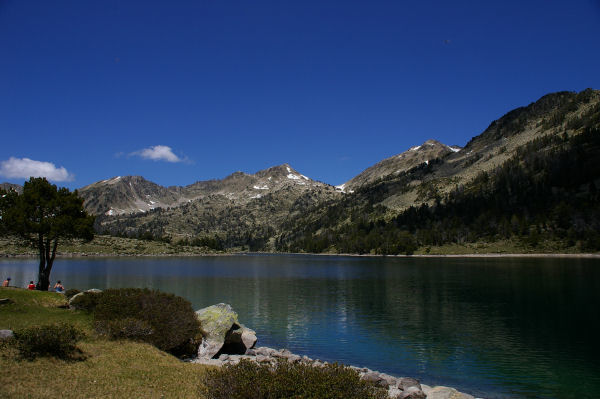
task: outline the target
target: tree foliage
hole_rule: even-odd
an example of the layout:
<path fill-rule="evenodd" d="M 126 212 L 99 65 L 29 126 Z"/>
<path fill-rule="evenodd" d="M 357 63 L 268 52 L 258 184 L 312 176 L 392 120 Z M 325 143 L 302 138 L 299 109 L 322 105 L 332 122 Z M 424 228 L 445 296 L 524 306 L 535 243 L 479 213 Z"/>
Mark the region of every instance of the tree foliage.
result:
<path fill-rule="evenodd" d="M 39 267 L 37 289 L 48 290 L 50 273 L 56 256 L 59 240 L 67 238 L 80 238 L 92 240 L 94 232 L 93 227 L 94 217 L 87 214 L 83 208 L 83 200 L 78 196 L 77 191 L 71 192 L 66 188 L 58 188 L 43 178 L 32 178 L 24 183 L 23 192 L 20 196 L 15 192 L 2 193 L 2 199 L 0 203 L 1 231 L 5 233 L 16 233 L 27 240 L 39 250 Z"/>

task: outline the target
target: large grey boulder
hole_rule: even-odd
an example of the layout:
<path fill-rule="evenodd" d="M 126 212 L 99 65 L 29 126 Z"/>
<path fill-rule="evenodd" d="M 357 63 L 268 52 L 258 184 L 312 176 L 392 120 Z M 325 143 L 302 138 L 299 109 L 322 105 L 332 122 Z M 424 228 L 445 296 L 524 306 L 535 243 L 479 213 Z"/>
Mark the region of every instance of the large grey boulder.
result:
<path fill-rule="evenodd" d="M 239 323 L 237 314 L 229 304 L 222 303 L 198 310 L 196 314 L 199 321 L 203 339 L 198 351 L 199 358 L 211 359 L 221 353 L 234 354 L 243 354 L 248 350 L 254 347 L 257 340 L 255 332 Z"/>

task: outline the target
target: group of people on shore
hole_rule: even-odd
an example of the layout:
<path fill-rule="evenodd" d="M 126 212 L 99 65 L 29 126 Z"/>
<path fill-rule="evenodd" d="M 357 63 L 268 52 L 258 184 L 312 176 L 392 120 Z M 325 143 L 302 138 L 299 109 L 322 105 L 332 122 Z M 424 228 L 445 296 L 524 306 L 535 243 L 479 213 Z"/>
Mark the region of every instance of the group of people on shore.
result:
<path fill-rule="evenodd" d="M 53 285 L 53 290 L 58 293 L 64 293 L 65 290 L 63 284 L 62 286 L 61 280 L 59 280 Z M 2 287 L 10 287 L 11 277 L 7 277 L 2 283 Z M 29 290 L 34 290 L 36 289 L 36 285 L 32 279 L 27 286 L 26 288 Z"/>

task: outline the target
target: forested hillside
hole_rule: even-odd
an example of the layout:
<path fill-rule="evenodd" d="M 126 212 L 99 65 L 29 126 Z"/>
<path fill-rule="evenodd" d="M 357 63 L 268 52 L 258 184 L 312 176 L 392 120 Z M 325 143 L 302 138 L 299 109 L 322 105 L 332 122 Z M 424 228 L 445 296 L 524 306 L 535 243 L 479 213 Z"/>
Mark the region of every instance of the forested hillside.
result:
<path fill-rule="evenodd" d="M 485 133 L 469 142 L 466 148 L 472 148 L 475 143 L 489 138 L 500 139 L 523 129 L 533 117 L 542 117 L 536 124 L 548 133 L 518 147 L 509 158 L 496 168 L 478 173 L 472 180 L 456 186 L 444 195 L 438 191 L 428 194 L 427 176 L 442 168 L 446 160 L 440 159 L 421 165 L 401 174 L 361 188 L 338 203 L 330 203 L 284 226 L 284 231 L 277 240 L 277 251 L 291 251 L 392 254 L 411 253 L 419 247 L 510 239 L 516 239 L 533 248 L 544 242 L 553 242 L 556 250 L 571 248 L 577 251 L 600 251 L 600 213 L 598 187 L 600 183 L 600 105 L 596 103 L 581 110 L 581 104 L 588 104 L 597 92 L 587 91 L 578 95 L 560 96 L 564 100 L 553 107 L 532 106 L 507 114 L 504 119 L 493 123 Z M 403 190 L 410 190 L 410 182 L 421 181 L 417 191 L 431 199 L 393 215 L 382 203 L 386 197 Z"/>
<path fill-rule="evenodd" d="M 330 250 L 346 253 L 376 253 L 381 254 L 412 253 L 418 246 L 425 246 L 516 238 L 534 247 L 542 240 L 550 240 L 561 243 L 565 247 L 576 246 L 583 251 L 600 251 L 600 214 L 598 185 L 600 181 L 600 129 L 587 127 L 583 133 L 573 136 L 550 136 L 538 139 L 524 146 L 508 161 L 491 173 L 483 172 L 467 185 L 458 187 L 443 198 L 438 198 L 435 203 L 411 207 L 392 218 L 386 220 L 384 207 L 373 207 L 371 201 L 352 206 L 349 201 L 329 207 L 321 217 L 312 221 L 298 220 L 286 230 L 300 232 L 284 234 L 278 241 L 279 251 L 302 251 L 319 252 Z M 337 221 L 346 219 L 350 221 L 340 225 Z"/>

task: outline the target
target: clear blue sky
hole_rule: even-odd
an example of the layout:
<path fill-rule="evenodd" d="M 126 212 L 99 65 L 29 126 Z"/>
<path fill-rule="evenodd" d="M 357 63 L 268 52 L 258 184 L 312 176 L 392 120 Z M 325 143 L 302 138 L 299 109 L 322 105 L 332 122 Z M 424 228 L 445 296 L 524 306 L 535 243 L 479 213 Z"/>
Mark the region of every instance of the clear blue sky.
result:
<path fill-rule="evenodd" d="M 462 146 L 504 113 L 556 90 L 580 91 L 588 87 L 600 89 L 600 1 L 413 1 L 285 0 L 139 1 L 111 0 L 96 1 L 0 0 L 0 181 L 24 182 L 19 173 L 42 170 L 61 186 L 76 188 L 117 175 L 141 175 L 162 185 L 183 185 L 212 178 L 222 178 L 238 169 L 249 173 L 287 162 L 306 176 L 332 184 L 343 183 L 369 166 L 431 138 Z"/>

